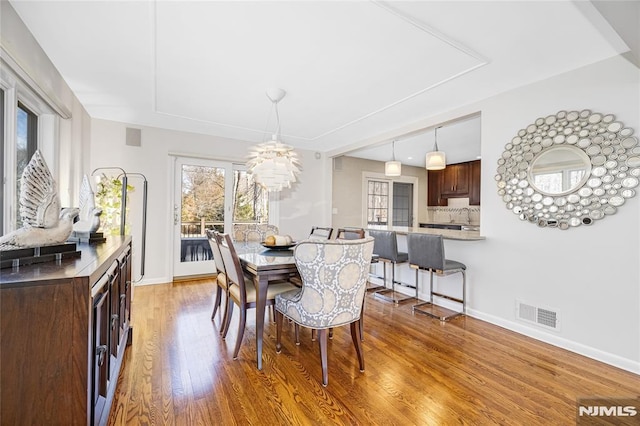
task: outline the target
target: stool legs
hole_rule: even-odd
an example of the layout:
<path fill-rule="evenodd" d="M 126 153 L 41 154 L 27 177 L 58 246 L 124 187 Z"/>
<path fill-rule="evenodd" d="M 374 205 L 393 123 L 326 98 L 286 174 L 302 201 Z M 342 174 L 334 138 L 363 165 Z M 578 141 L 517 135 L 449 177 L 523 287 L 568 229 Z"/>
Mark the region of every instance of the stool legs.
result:
<path fill-rule="evenodd" d="M 378 291 L 374 293 L 376 297 L 382 298 L 384 300 L 391 301 L 397 304 L 402 301 L 404 301 L 412 298 L 412 296 L 397 297 L 397 294 L 395 290 L 395 262 L 390 262 L 392 267 L 391 289 L 386 288 L 386 262 L 383 261 L 383 277 L 385 289 Z M 389 292 L 393 293 L 388 297 L 385 293 Z"/>
<path fill-rule="evenodd" d="M 463 269 L 456 270 L 452 272 L 460 272 L 463 278 L 462 285 L 462 298 L 460 299 L 456 298 L 440 293 L 433 291 L 433 281 L 434 269 L 429 269 L 430 274 L 429 301 L 416 304 L 413 307 L 413 312 L 417 312 L 425 314 L 438 319 L 441 321 L 447 321 L 452 318 L 466 314 L 466 271 Z M 449 299 L 462 304 L 462 310 L 459 312 L 442 307 L 435 308 L 433 301 L 433 296 Z M 419 269 L 416 269 L 416 288 L 418 284 L 418 275 Z"/>

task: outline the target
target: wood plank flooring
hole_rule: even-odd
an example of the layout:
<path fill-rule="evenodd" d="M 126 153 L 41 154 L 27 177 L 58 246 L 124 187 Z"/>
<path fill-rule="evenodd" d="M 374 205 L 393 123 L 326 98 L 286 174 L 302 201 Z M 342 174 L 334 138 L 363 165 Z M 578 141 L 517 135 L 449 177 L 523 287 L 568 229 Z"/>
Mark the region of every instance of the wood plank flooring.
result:
<path fill-rule="evenodd" d="M 599 396 L 637 398 L 640 391 L 640 376 L 592 360 L 469 317 L 459 317 L 446 324 L 411 311 L 411 302 L 397 306 L 367 296 L 365 319 L 365 373 L 360 373 L 348 326 L 336 329 L 329 345 L 329 386 L 322 387 L 318 344 L 311 341 L 310 330 L 301 330 L 301 346 L 294 345 L 293 326 L 285 324 L 282 353 L 275 353 L 275 323 L 266 322 L 262 372 L 255 368 L 255 310 L 250 310 L 245 334 L 238 360 L 231 359 L 237 331 L 237 309 L 226 341 L 220 338 L 220 313 L 213 323 L 210 319 L 214 286 L 212 280 L 135 287 L 132 315 L 133 343 L 127 350 L 109 421 L 109 425 L 285 425 L 347 424 L 352 425 L 448 425 L 453 424 L 486 425 L 570 425 L 576 423 L 576 402 L 578 398 Z"/>

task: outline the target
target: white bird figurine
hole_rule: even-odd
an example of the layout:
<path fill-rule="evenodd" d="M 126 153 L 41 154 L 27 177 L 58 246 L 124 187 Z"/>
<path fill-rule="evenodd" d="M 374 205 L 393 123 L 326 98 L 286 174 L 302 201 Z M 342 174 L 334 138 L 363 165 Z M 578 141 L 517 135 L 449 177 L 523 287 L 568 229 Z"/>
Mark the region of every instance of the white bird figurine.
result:
<path fill-rule="evenodd" d="M 0 250 L 35 247 L 65 242 L 71 233 L 74 219 L 78 214 L 78 208 L 67 208 L 60 211 L 60 203 L 54 179 L 39 151 L 36 151 L 22 173 L 20 197 L 20 211 L 23 227 L 16 230 L 0 238 Z"/>
<path fill-rule="evenodd" d="M 73 224 L 73 229 L 74 233 L 92 233 L 98 230 L 100 223 L 100 216 L 102 213 L 102 209 L 95 206 L 95 195 L 92 189 L 87 175 L 84 175 L 82 185 L 80 191 L 80 205 L 79 220 Z"/>

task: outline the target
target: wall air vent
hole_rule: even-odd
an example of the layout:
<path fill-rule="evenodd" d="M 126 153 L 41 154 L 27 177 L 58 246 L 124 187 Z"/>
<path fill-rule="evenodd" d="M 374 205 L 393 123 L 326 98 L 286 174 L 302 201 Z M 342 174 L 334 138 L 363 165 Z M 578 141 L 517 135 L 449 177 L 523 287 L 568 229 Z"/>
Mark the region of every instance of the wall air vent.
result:
<path fill-rule="evenodd" d="M 553 330 L 559 330 L 559 314 L 557 311 L 546 308 L 539 307 L 526 303 L 520 301 L 516 301 L 516 315 L 518 319 L 544 327 Z"/>

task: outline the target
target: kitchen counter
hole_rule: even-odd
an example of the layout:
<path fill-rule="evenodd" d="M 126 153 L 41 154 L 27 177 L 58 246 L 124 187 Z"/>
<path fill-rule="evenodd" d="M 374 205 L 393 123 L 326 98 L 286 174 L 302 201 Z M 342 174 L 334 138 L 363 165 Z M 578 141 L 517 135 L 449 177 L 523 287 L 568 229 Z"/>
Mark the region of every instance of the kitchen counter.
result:
<path fill-rule="evenodd" d="M 477 241 L 487 239 L 483 236 L 481 236 L 479 231 L 466 231 L 429 228 L 412 227 L 390 226 L 369 226 L 367 229 L 395 231 L 398 235 L 406 235 L 410 233 L 415 233 L 437 235 L 442 235 L 444 239 L 466 241 Z"/>

